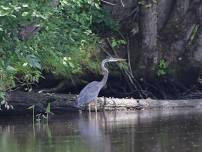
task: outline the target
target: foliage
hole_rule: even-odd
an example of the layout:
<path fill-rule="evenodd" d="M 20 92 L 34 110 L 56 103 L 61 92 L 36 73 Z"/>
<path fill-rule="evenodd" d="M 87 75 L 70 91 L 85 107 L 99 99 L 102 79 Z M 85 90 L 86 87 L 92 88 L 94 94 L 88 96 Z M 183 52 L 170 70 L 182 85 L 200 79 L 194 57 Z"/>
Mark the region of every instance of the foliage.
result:
<path fill-rule="evenodd" d="M 122 45 L 123 45 L 127 44 L 125 40 L 121 39 L 118 39 L 112 38 L 111 43 L 111 45 L 113 48 L 118 47 Z"/>
<path fill-rule="evenodd" d="M 166 74 L 168 69 L 168 65 L 164 59 L 161 59 L 159 63 L 158 68 L 157 74 L 158 76 L 162 76 Z"/>
<path fill-rule="evenodd" d="M 57 5 L 53 6 L 54 0 L 51 1 L 41 0 L 32 1 L 28 0 L 5 0 L 0 2 L 0 91 L 5 91 L 16 86 L 16 82 L 23 84 L 27 84 L 40 81 L 39 80 L 42 76 L 42 72 L 45 71 L 50 72 L 61 77 L 70 78 L 75 75 L 81 74 L 87 70 L 97 71 L 97 58 L 95 58 L 95 52 L 97 44 L 99 40 L 95 32 L 99 32 L 100 29 L 113 28 L 112 22 L 109 17 L 107 17 L 105 12 L 100 8 L 98 0 L 60 0 Z M 32 33 L 23 33 L 24 29 L 33 27 Z M 28 34 L 27 38 L 23 38 L 23 34 Z M 40 29 L 40 30 L 35 33 L 35 29 Z"/>
<path fill-rule="evenodd" d="M 0 108 L 2 104 L 3 105 L 5 102 L 5 93 L 4 92 L 0 92 Z"/>
<path fill-rule="evenodd" d="M 193 41 L 196 37 L 199 27 L 199 25 L 198 24 L 194 24 L 193 27 L 191 34 L 189 39 L 188 44 L 191 45 Z"/>
<path fill-rule="evenodd" d="M 27 108 L 30 110 L 32 110 L 32 120 L 34 125 L 35 123 L 35 118 L 36 120 L 36 121 L 40 122 L 42 118 L 43 121 L 43 119 L 47 120 L 47 123 L 49 118 L 49 113 L 53 114 L 51 111 L 51 105 L 49 102 L 46 108 L 46 116 L 43 114 L 39 114 L 35 115 L 35 106 L 37 105 L 32 105 L 29 107 Z"/>

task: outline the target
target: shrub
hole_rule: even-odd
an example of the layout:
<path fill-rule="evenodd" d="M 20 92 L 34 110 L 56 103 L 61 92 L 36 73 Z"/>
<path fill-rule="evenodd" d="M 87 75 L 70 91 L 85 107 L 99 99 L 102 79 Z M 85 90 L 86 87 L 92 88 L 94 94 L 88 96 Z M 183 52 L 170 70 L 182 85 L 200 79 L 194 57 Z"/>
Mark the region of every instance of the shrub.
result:
<path fill-rule="evenodd" d="M 43 70 L 44 71 L 50 72 L 61 77 L 69 78 L 77 74 L 82 74 L 86 69 L 91 70 L 96 72 L 97 66 L 97 58 L 95 58 L 95 52 L 99 39 L 95 32 L 99 32 L 105 28 L 112 28 L 113 26 L 109 17 L 106 17 L 106 13 L 99 7 L 99 1 L 93 0 L 61 0 L 53 6 L 54 0 L 51 2 L 44 0 L 37 0 L 33 1 L 29 0 L 5 0 L 0 2 L 0 91 L 5 91 L 11 88 L 15 87 L 16 83 L 27 84 L 37 82 L 42 75 Z"/>

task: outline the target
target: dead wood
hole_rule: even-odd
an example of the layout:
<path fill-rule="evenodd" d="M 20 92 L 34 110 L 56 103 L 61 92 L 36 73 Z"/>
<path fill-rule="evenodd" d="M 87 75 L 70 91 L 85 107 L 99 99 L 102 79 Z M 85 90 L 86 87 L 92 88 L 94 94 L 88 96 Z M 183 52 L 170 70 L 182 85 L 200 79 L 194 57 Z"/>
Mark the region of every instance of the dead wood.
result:
<path fill-rule="evenodd" d="M 0 115 L 18 115 L 31 114 L 31 110 L 27 109 L 32 105 L 35 105 L 40 103 L 45 104 L 48 100 L 53 99 L 53 101 L 51 104 L 51 111 L 56 114 L 61 114 L 67 112 L 78 112 L 78 109 L 73 106 L 74 103 L 76 98 L 76 95 L 70 94 L 47 94 L 31 92 L 27 92 L 15 91 L 17 92 L 12 92 L 7 94 L 7 99 L 8 103 L 14 107 L 14 109 L 4 110 L 0 110 Z M 115 110 L 140 110 L 144 109 L 167 108 L 186 108 L 184 107 L 193 108 L 202 108 L 202 99 L 182 100 L 154 100 L 149 98 L 147 99 L 122 98 L 111 98 L 99 97 L 98 100 L 98 109 L 99 111 L 106 110 L 114 111 Z M 92 109 L 94 108 L 93 106 Z"/>

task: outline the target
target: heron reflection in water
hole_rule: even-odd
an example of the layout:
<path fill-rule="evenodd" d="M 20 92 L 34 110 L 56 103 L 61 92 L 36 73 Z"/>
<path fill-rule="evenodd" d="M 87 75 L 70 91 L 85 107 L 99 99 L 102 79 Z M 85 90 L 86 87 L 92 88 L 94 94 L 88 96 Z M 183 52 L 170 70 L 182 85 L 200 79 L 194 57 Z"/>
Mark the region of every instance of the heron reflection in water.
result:
<path fill-rule="evenodd" d="M 91 104 L 94 104 L 95 106 L 95 112 L 97 112 L 97 98 L 100 91 L 105 85 L 107 81 L 109 72 L 107 68 L 105 66 L 106 63 L 110 62 L 125 61 L 125 59 L 116 58 L 110 57 L 111 58 L 104 59 L 101 64 L 101 67 L 102 73 L 104 76 L 102 80 L 100 81 L 94 81 L 85 86 L 81 91 L 79 95 L 76 100 L 76 107 L 80 108 L 81 109 L 87 105 L 88 105 L 89 111 L 90 113 L 91 109 Z"/>

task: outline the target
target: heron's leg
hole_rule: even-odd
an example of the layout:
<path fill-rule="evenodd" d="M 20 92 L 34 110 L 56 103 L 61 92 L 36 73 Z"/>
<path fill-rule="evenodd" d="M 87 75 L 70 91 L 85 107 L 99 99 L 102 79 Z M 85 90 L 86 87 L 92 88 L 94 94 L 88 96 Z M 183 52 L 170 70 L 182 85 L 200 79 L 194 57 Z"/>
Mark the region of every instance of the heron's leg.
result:
<path fill-rule="evenodd" d="M 91 111 L 91 104 L 89 102 L 88 106 L 89 114 Z"/>
<path fill-rule="evenodd" d="M 104 97 L 103 110 L 104 111 L 105 111 L 106 101 L 106 97 Z"/>
<path fill-rule="evenodd" d="M 97 98 L 95 101 L 95 114 L 96 112 L 95 116 L 96 118 L 95 119 L 97 124 Z"/>
<path fill-rule="evenodd" d="M 97 100 L 95 100 L 95 111 L 97 115 Z"/>

